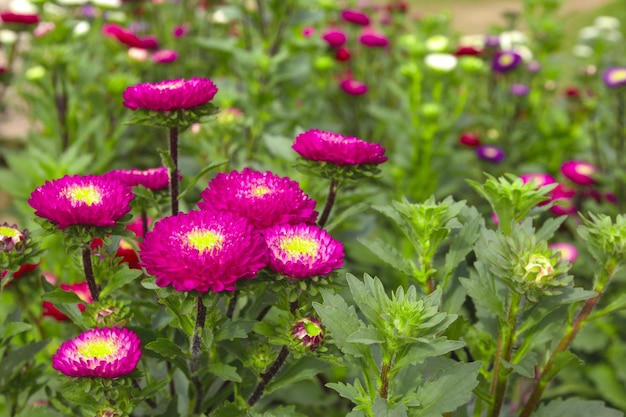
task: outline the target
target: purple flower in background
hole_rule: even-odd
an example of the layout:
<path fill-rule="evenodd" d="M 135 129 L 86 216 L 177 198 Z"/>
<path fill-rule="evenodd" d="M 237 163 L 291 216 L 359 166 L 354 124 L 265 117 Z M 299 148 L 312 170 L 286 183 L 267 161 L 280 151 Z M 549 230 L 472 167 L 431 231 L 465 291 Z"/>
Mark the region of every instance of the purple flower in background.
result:
<path fill-rule="evenodd" d="M 513 51 L 500 51 L 495 54 L 492 61 L 492 70 L 499 73 L 504 73 L 509 72 L 517 68 L 522 61 L 522 57 L 517 53 Z"/>
<path fill-rule="evenodd" d="M 169 63 L 173 62 L 177 60 L 179 56 L 177 51 L 169 49 L 162 49 L 164 50 L 159 50 L 152 53 L 151 56 L 152 61 L 156 63 Z"/>
<path fill-rule="evenodd" d="M 341 12 L 341 17 L 344 21 L 358 25 L 363 26 L 367 26 L 370 24 L 370 20 L 369 16 L 365 13 L 357 10 L 350 9 L 346 9 Z"/>
<path fill-rule="evenodd" d="M 610 88 L 614 88 L 626 85 L 626 67 L 614 67 L 605 70 L 603 74 L 603 80 L 606 86 Z"/>
<path fill-rule="evenodd" d="M 493 145 L 481 145 L 476 148 L 476 154 L 480 159 L 494 163 L 498 163 L 502 161 L 505 156 L 504 151 L 500 147 Z"/>
<path fill-rule="evenodd" d="M 530 90 L 529 86 L 519 83 L 513 83 L 512 85 L 511 83 L 509 90 L 511 94 L 515 96 L 522 97 L 526 96 L 529 94 Z"/>

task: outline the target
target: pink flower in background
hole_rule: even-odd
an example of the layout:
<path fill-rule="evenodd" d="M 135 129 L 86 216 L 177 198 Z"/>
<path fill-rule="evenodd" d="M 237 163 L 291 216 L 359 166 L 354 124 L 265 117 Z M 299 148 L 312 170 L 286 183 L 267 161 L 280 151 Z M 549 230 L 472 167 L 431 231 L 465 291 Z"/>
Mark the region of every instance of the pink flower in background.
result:
<path fill-rule="evenodd" d="M 316 202 L 302 191 L 298 183 L 287 177 L 281 177 L 268 171 L 260 172 L 245 168 L 241 172 L 233 171 L 227 174 L 221 173 L 210 181 L 207 188 L 201 194 L 202 201 L 198 203 L 199 209 L 207 211 L 230 211 L 248 219 L 257 229 L 262 230 L 275 225 L 282 224 L 314 223 L 318 214 L 315 210 Z"/>
<path fill-rule="evenodd" d="M 315 28 L 313 27 L 308 26 L 308 27 L 303 28 L 302 33 L 303 36 L 308 38 L 309 37 L 313 36 L 315 33 Z"/>
<path fill-rule="evenodd" d="M 173 62 L 177 60 L 179 56 L 177 51 L 169 49 L 162 49 L 164 50 L 159 50 L 152 53 L 151 56 L 152 61 L 156 63 L 169 63 Z"/>
<path fill-rule="evenodd" d="M 184 36 L 188 33 L 190 29 L 190 25 L 187 23 L 183 23 L 185 24 L 179 25 L 174 28 L 172 33 L 174 37 L 179 38 Z"/>
<path fill-rule="evenodd" d="M 459 138 L 459 143 L 466 146 L 471 147 L 476 147 L 480 146 L 481 142 L 478 136 L 474 134 L 469 132 L 464 132 Z"/>
<path fill-rule="evenodd" d="M 235 290 L 235 284 L 238 280 L 255 278 L 259 270 L 266 266 L 267 248 L 262 236 L 246 219 L 230 212 L 191 211 L 174 216 L 166 217 L 155 223 L 153 230 L 146 234 L 140 250 L 141 265 L 145 268 L 146 272 L 156 277 L 156 285 L 163 287 L 171 286 L 177 291 L 219 292 Z"/>
<path fill-rule="evenodd" d="M 343 30 L 334 28 L 330 28 L 325 30 L 322 34 L 322 39 L 327 42 L 330 47 L 337 48 L 343 46 L 347 40 L 347 36 Z"/>
<path fill-rule="evenodd" d="M 572 160 L 573 161 L 568 161 L 562 164 L 561 171 L 564 176 L 575 184 L 585 186 L 594 184 L 595 182 L 593 175 L 597 172 L 597 168 L 592 164 L 587 162 Z"/>
<path fill-rule="evenodd" d="M 357 25 L 363 26 L 367 26 L 370 24 L 370 20 L 369 16 L 365 13 L 357 10 L 350 9 L 346 9 L 341 12 L 341 18 L 345 21 Z"/>
<path fill-rule="evenodd" d="M 169 171 L 167 167 L 157 167 L 159 168 L 142 169 L 129 169 L 115 170 L 104 174 L 103 177 L 110 178 L 120 181 L 124 184 L 132 187 L 140 185 L 151 190 L 158 190 L 167 189 L 169 186 Z M 179 173 L 179 179 L 183 178 Z"/>
<path fill-rule="evenodd" d="M 264 235 L 269 251 L 268 266 L 274 271 L 286 276 L 299 279 L 322 275 L 328 275 L 334 270 L 340 268 L 344 262 L 344 252 L 342 243 L 335 240 L 324 230 L 314 225 L 299 224 L 301 225 L 278 225 L 264 231 Z"/>
<path fill-rule="evenodd" d="M 157 111 L 168 111 L 190 109 L 210 102 L 216 94 L 218 90 L 211 80 L 207 78 L 194 78 L 188 79 L 177 79 L 167 80 L 155 83 L 144 83 L 129 87 L 124 91 L 123 96 L 124 100 L 123 105 L 128 108 L 135 110 L 142 109 Z"/>
<path fill-rule="evenodd" d="M 379 144 L 368 142 L 355 137 L 349 137 L 336 133 L 318 130 L 313 129 L 302 133 L 296 137 L 292 149 L 304 158 L 317 161 L 328 162 L 340 165 L 375 164 L 379 164 L 384 162 L 388 159 L 384 154 L 386 149 Z"/>
<path fill-rule="evenodd" d="M 502 161 L 505 156 L 504 151 L 500 147 L 493 145 L 481 145 L 476 148 L 476 154 L 478 158 L 486 161 L 494 163 L 498 163 Z"/>
<path fill-rule="evenodd" d="M 340 47 L 336 49 L 335 58 L 336 60 L 341 62 L 345 62 L 350 60 L 351 56 L 349 49 L 345 47 Z"/>
<path fill-rule="evenodd" d="M 116 24 L 107 23 L 102 26 L 102 33 L 106 36 L 115 38 L 119 42 L 129 47 L 145 49 L 154 49 L 158 48 L 158 40 L 153 36 L 140 37 L 130 30 L 124 28 Z"/>
<path fill-rule="evenodd" d="M 34 25 L 40 22 L 40 18 L 38 14 L 28 13 L 16 13 L 8 11 L 0 12 L 0 21 L 6 24 Z"/>
<path fill-rule="evenodd" d="M 106 227 L 114 226 L 116 222 L 131 210 L 130 203 L 134 196 L 131 188 L 113 179 L 100 176 L 82 176 L 74 175 L 47 182 L 33 191 L 28 203 L 35 211 L 35 215 L 56 224 L 61 229 L 74 225 L 84 225 Z"/>
<path fill-rule="evenodd" d="M 529 173 L 520 175 L 520 177 L 524 183 L 532 183 L 538 187 L 541 187 L 547 185 L 556 183 L 556 179 L 552 176 L 548 174 L 544 173 Z"/>
<path fill-rule="evenodd" d="M 340 81 L 339 87 L 346 93 L 353 96 L 358 96 L 366 94 L 368 91 L 368 87 L 366 83 L 348 77 Z"/>
<path fill-rule="evenodd" d="M 570 262 L 570 263 L 574 263 L 578 257 L 579 252 L 577 248 L 573 245 L 569 243 L 563 242 L 559 242 L 548 245 L 548 249 L 554 249 L 559 251 L 561 255 L 561 258 L 566 260 Z"/>
<path fill-rule="evenodd" d="M 359 42 L 364 45 L 368 47 L 386 47 L 389 43 L 389 39 L 382 33 L 376 31 L 370 28 L 365 28 L 362 32 L 359 38 Z"/>
<path fill-rule="evenodd" d="M 84 282 L 72 284 L 61 284 L 60 287 L 63 291 L 72 292 L 76 294 L 82 301 L 91 304 L 93 301 L 87 282 L 85 280 Z M 54 304 L 48 301 L 43 301 L 43 309 L 42 316 L 52 317 L 58 321 L 66 321 L 71 319 L 66 315 L 58 310 Z M 81 303 L 78 303 L 78 307 L 81 312 L 85 312 L 85 305 Z"/>
<path fill-rule="evenodd" d="M 134 371 L 141 356 L 140 340 L 136 334 L 127 328 L 96 328 L 85 331 L 75 338 L 64 342 L 52 357 L 52 367 L 68 376 L 75 377 L 90 377 L 112 379 L 127 375 Z"/>
<path fill-rule="evenodd" d="M 606 69 L 603 73 L 603 80 L 606 86 L 610 88 L 614 88 L 626 85 L 626 67 L 614 67 Z"/>
<path fill-rule="evenodd" d="M 556 215 L 572 215 L 576 214 L 578 210 L 574 202 L 574 198 L 576 195 L 576 190 L 565 185 L 561 183 L 559 183 L 556 188 L 552 190 L 551 197 L 551 201 L 557 201 L 554 205 L 550 207 L 551 212 Z"/>

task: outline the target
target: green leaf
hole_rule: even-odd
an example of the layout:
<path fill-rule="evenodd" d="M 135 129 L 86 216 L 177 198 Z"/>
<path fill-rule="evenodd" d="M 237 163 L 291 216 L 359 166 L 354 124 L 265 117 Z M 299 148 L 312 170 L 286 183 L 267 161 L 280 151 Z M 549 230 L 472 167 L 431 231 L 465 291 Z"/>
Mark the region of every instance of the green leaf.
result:
<path fill-rule="evenodd" d="M 208 365 L 208 372 L 226 381 L 242 382 L 241 376 L 238 373 L 236 367 L 224 364 L 217 363 Z"/>
<path fill-rule="evenodd" d="M 433 340 L 426 343 L 416 343 L 411 346 L 406 354 L 397 360 L 392 368 L 392 372 L 396 372 L 404 367 L 409 365 L 422 363 L 429 358 L 443 355 L 450 352 L 463 348 L 466 344 L 461 341 L 448 340 L 442 337 Z"/>
<path fill-rule="evenodd" d="M 403 404 L 399 403 L 395 404 L 389 404 L 385 399 L 378 397 L 375 401 L 373 406 L 371 410 L 373 415 L 377 417 L 407 417 L 407 407 Z"/>
<path fill-rule="evenodd" d="M 299 413 L 295 410 L 295 406 L 279 406 L 272 409 L 261 414 L 253 411 L 248 413 L 248 417 L 308 417 L 304 414 Z"/>
<path fill-rule="evenodd" d="M 19 348 L 10 350 L 2 359 L 0 363 L 0 381 L 5 381 L 9 380 L 15 371 L 21 369 L 24 364 L 30 360 L 32 360 L 36 354 L 42 350 L 50 341 L 50 339 L 28 344 Z M 4 385 L 2 382 L 0 386 Z"/>
<path fill-rule="evenodd" d="M 249 333 L 250 333 L 254 327 L 256 332 L 256 325 L 264 322 L 260 323 L 254 320 L 238 320 L 219 326 L 215 335 L 215 341 L 229 340 L 247 338 Z M 273 331 L 271 337 L 276 336 L 276 329 L 272 329 Z"/>
<path fill-rule="evenodd" d="M 622 409 L 626 409 L 626 398 L 624 394 L 626 391 L 626 385 L 618 379 L 616 374 L 613 368 L 607 364 L 599 364 L 589 368 L 586 373 L 594 383 L 598 391 L 603 398 L 610 403 Z"/>
<path fill-rule="evenodd" d="M 69 304 L 75 304 L 84 302 L 72 291 L 65 291 L 59 288 L 58 288 L 50 292 L 48 292 L 42 295 L 42 300 L 50 302 L 56 305 Z"/>
<path fill-rule="evenodd" d="M 477 272 L 470 278 L 459 278 L 459 280 L 466 290 L 469 297 L 479 306 L 483 308 L 492 314 L 504 320 L 506 316 L 504 301 L 506 288 L 503 286 L 498 287 L 498 282 L 494 276 L 489 272 L 487 265 L 480 261 L 478 261 L 473 264 Z"/>
<path fill-rule="evenodd" d="M 413 415 L 424 417 L 440 417 L 444 413 L 453 411 L 470 401 L 473 389 L 478 385 L 478 376 L 482 363 L 480 362 L 475 362 L 471 363 L 456 363 L 449 367 L 439 370 L 432 375 L 426 378 L 418 389 L 415 397 L 420 404 L 419 412 Z"/>
<path fill-rule="evenodd" d="M 340 396 L 349 400 L 355 404 L 361 404 L 365 398 L 370 397 L 359 380 L 357 378 L 352 385 L 341 382 L 334 383 L 330 383 L 326 384 L 327 387 L 332 389 L 336 391 Z"/>
<path fill-rule="evenodd" d="M 186 357 L 188 356 L 177 344 L 172 341 L 168 339 L 162 338 L 157 338 L 156 340 L 146 344 L 145 348 L 157 353 L 162 356 L 169 359 L 173 359 L 179 357 Z"/>
<path fill-rule="evenodd" d="M 582 366 L 584 363 L 580 358 L 570 351 L 563 351 L 556 354 L 553 360 L 553 365 L 549 373 L 546 375 L 545 379 L 549 381 L 555 377 L 561 370 L 567 367 L 574 366 Z"/>
<path fill-rule="evenodd" d="M 12 337 L 17 334 L 29 331 L 34 327 L 28 323 L 20 322 L 10 322 L 4 330 L 3 339 L 8 339 Z"/>
<path fill-rule="evenodd" d="M 361 238 L 357 238 L 357 240 L 383 261 L 404 274 L 410 277 L 414 276 L 413 266 L 410 260 L 406 258 L 394 247 L 386 243 L 379 238 L 372 240 Z"/>
<path fill-rule="evenodd" d="M 369 206 L 369 204 L 364 202 L 360 202 L 350 206 L 350 207 L 338 214 L 333 216 L 332 220 L 325 226 L 325 230 L 330 232 L 336 227 L 344 223 L 346 219 L 350 218 L 365 211 Z"/>
<path fill-rule="evenodd" d="M 443 287 L 445 288 L 450 279 L 454 273 L 458 265 L 463 262 L 468 254 L 472 249 L 474 244 L 478 238 L 480 226 L 484 224 L 484 220 L 475 208 L 466 208 L 465 212 L 469 213 L 471 217 L 468 221 L 463 222 L 463 226 L 457 234 L 452 236 L 450 247 L 446 255 L 445 261 Z"/>
<path fill-rule="evenodd" d="M 621 293 L 623 294 L 618 295 L 616 299 L 612 300 L 608 305 L 603 308 L 593 312 L 586 320 L 586 322 L 592 321 L 603 316 L 619 311 L 626 309 L 626 293 Z"/>
<path fill-rule="evenodd" d="M 384 342 L 384 338 L 376 328 L 370 327 L 369 326 L 360 329 L 348 337 L 348 341 L 352 343 L 361 343 L 367 345 Z"/>
<path fill-rule="evenodd" d="M 192 190 L 196 183 L 205 175 L 212 170 L 228 163 L 228 159 L 213 162 L 203 168 L 190 182 L 186 189 L 185 189 L 179 193 L 178 198 L 179 200 L 191 190 Z"/>
<path fill-rule="evenodd" d="M 141 270 L 126 268 L 128 267 L 121 267 L 116 273 L 109 277 L 106 285 L 101 291 L 100 295 L 103 299 L 105 297 L 114 291 L 134 281 L 142 275 L 142 271 Z"/>
<path fill-rule="evenodd" d="M 536 417 L 587 417 L 591 416 L 596 417 L 623 417 L 623 413 L 617 410 L 609 408 L 601 401 L 590 401 L 577 398 L 571 398 L 564 400 L 559 398 L 552 401 L 546 405 L 540 405 L 536 412 L 531 416 Z"/>
<path fill-rule="evenodd" d="M 271 382 L 266 391 L 268 394 L 281 388 L 303 380 L 309 380 L 331 367 L 328 363 L 312 357 L 304 356 L 295 363 L 289 366 L 282 372 L 277 375 L 275 379 Z"/>
<path fill-rule="evenodd" d="M 555 218 L 550 218 L 544 221 L 540 229 L 535 232 L 535 235 L 538 242 L 543 240 L 547 241 L 551 239 L 555 233 L 567 218 L 567 216 L 562 216 Z"/>

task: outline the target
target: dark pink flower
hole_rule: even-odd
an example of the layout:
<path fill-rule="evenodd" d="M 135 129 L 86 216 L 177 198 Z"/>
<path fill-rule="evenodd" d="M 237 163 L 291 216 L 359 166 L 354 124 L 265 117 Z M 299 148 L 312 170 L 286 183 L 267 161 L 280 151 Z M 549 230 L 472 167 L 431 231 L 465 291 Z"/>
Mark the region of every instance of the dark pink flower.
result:
<path fill-rule="evenodd" d="M 160 168 L 142 169 L 129 169 L 115 170 L 104 174 L 103 176 L 107 178 L 111 178 L 119 181 L 126 185 L 133 187 L 139 185 L 152 190 L 156 190 L 167 189 L 169 186 L 169 171 L 167 167 L 158 167 Z M 179 173 L 179 179 L 183 178 Z"/>
<path fill-rule="evenodd" d="M 314 225 L 299 224 L 301 225 L 278 225 L 264 231 L 264 235 L 269 251 L 268 265 L 271 270 L 291 278 L 300 279 L 329 274 L 343 265 L 344 257 L 343 245 L 338 241 L 334 240 L 326 231 Z"/>
<path fill-rule="evenodd" d="M 40 22 L 39 14 L 25 13 L 16 13 L 7 11 L 5 12 L 0 12 L 0 21 L 6 24 L 15 24 L 30 25 L 34 25 Z"/>
<path fill-rule="evenodd" d="M 325 30 L 322 35 L 322 39 L 327 42 L 330 47 L 337 48 L 342 46 L 346 43 L 347 39 L 345 32 L 340 29 L 330 28 Z"/>
<path fill-rule="evenodd" d="M 33 191 L 28 203 L 35 211 L 35 215 L 56 224 L 59 229 L 74 225 L 84 225 L 106 227 L 114 226 L 116 222 L 131 210 L 130 201 L 134 198 L 131 188 L 116 180 L 99 176 L 82 176 L 74 175 L 47 182 Z"/>
<path fill-rule="evenodd" d="M 596 173 L 597 169 L 593 164 L 587 162 L 572 160 L 573 161 L 568 161 L 562 164 L 561 169 L 562 174 L 571 181 L 576 184 L 585 186 L 594 184 L 595 182 L 593 175 Z"/>
<path fill-rule="evenodd" d="M 548 249 L 553 249 L 559 251 L 561 255 L 561 258 L 573 263 L 575 262 L 577 258 L 579 253 L 577 248 L 573 245 L 569 243 L 565 242 L 559 242 L 548 245 Z"/>
<path fill-rule="evenodd" d="M 337 133 L 329 132 L 318 130 L 309 130 L 297 136 L 291 148 L 304 158 L 317 161 L 328 162 L 339 165 L 378 164 L 385 162 L 388 158 L 384 156 L 385 150 L 380 144 L 376 143 L 367 142 L 355 137 L 347 137 Z"/>
<path fill-rule="evenodd" d="M 337 61 L 344 62 L 350 60 L 351 56 L 349 49 L 345 47 L 338 47 L 335 54 L 335 58 Z"/>
<path fill-rule="evenodd" d="M 302 31 L 302 35 L 307 38 L 313 36 L 315 33 L 315 28 L 313 27 L 304 27 Z"/>
<path fill-rule="evenodd" d="M 346 9 L 341 12 L 341 17 L 344 21 L 358 25 L 363 26 L 367 26 L 370 24 L 370 20 L 369 16 L 365 13 L 357 10 L 350 9 Z"/>
<path fill-rule="evenodd" d="M 207 78 L 194 78 L 188 79 L 177 79 L 167 80 L 155 83 L 144 83 L 129 87 L 124 91 L 123 96 L 124 100 L 123 105 L 133 110 L 142 109 L 157 111 L 169 111 L 189 109 L 206 104 L 212 100 L 218 90 L 211 80 Z"/>
<path fill-rule="evenodd" d="M 233 171 L 227 174 L 221 173 L 210 181 L 207 188 L 201 194 L 202 201 L 198 203 L 199 209 L 207 211 L 231 211 L 247 219 L 257 228 L 262 230 L 275 225 L 282 224 L 314 223 L 318 214 L 315 210 L 316 202 L 302 191 L 298 183 L 287 177 L 281 177 L 268 171 L 260 172 L 245 168 L 241 172 Z"/>
<path fill-rule="evenodd" d="M 72 284 L 61 284 L 60 287 L 63 291 L 72 292 L 76 294 L 81 300 L 89 304 L 94 303 L 86 280 L 84 282 Z M 48 301 L 43 301 L 43 310 L 42 315 L 45 317 L 52 317 L 58 321 L 66 321 L 71 319 L 66 315 L 58 310 L 54 304 Z M 81 303 L 78 303 L 78 307 L 81 312 L 85 312 L 85 305 Z"/>
<path fill-rule="evenodd" d="M 342 90 L 349 95 L 358 96 L 366 94 L 368 91 L 368 87 L 366 83 L 349 78 L 346 78 L 341 81 L 339 85 Z"/>
<path fill-rule="evenodd" d="M 464 132 L 459 138 L 459 142 L 463 145 L 470 147 L 475 147 L 480 146 L 481 142 L 478 136 L 474 134 L 469 132 Z"/>
<path fill-rule="evenodd" d="M 179 56 L 177 51 L 169 49 L 162 49 L 164 50 L 159 50 L 152 53 L 151 56 L 152 61 L 156 63 L 169 63 L 173 62 L 177 60 Z"/>
<path fill-rule="evenodd" d="M 374 30 L 370 28 L 364 29 L 359 38 L 359 42 L 364 45 L 368 47 L 386 47 L 389 43 L 389 39 L 385 35 Z"/>
<path fill-rule="evenodd" d="M 75 377 L 87 377 L 112 379 L 127 375 L 134 371 L 141 356 L 140 340 L 136 334 L 127 328 L 96 328 L 85 331 L 76 338 L 64 342 L 52 357 L 52 367 L 68 376 Z"/>
<path fill-rule="evenodd" d="M 184 24 L 176 26 L 173 30 L 173 36 L 177 38 L 183 37 L 184 36 L 188 33 L 190 29 L 190 25 L 187 23 Z"/>
<path fill-rule="evenodd" d="M 259 270 L 266 266 L 267 248 L 262 236 L 246 219 L 230 212 L 191 211 L 174 216 L 166 217 L 155 223 L 153 230 L 146 234 L 140 250 L 141 265 L 145 268 L 146 272 L 155 276 L 157 285 L 161 287 L 171 286 L 177 291 L 219 292 L 234 290 L 237 280 L 254 278 Z"/>

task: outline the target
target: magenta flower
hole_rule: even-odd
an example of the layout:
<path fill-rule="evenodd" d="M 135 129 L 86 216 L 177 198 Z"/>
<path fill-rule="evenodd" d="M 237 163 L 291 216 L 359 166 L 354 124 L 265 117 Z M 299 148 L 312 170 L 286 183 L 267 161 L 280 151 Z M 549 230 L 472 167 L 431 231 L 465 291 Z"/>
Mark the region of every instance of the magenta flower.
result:
<path fill-rule="evenodd" d="M 559 242 L 548 245 L 548 249 L 554 249 L 560 252 L 561 258 L 573 263 L 575 262 L 578 256 L 578 249 L 573 245 L 569 243 L 565 242 Z"/>
<path fill-rule="evenodd" d="M 475 147 L 473 148 L 480 146 L 481 142 L 479 137 L 476 135 L 472 133 L 468 132 L 464 132 L 459 138 L 459 143 L 468 147 Z"/>
<path fill-rule="evenodd" d="M 340 82 L 340 88 L 349 95 L 358 96 L 366 94 L 368 90 L 368 87 L 366 83 L 349 78 L 346 78 Z"/>
<path fill-rule="evenodd" d="M 40 22 L 40 18 L 38 14 L 22 13 L 17 13 L 6 11 L 8 12 L 0 12 L 0 21 L 6 24 L 11 24 L 32 25 L 36 24 Z"/>
<path fill-rule="evenodd" d="M 133 32 L 118 25 L 108 23 L 103 25 L 102 29 L 102 33 L 106 36 L 115 38 L 119 42 L 131 48 L 152 49 L 156 49 L 158 46 L 158 42 L 156 38 L 149 36 L 141 38 Z"/>
<path fill-rule="evenodd" d="M 292 337 L 302 346 L 311 350 L 316 350 L 321 344 L 323 340 L 323 328 L 320 321 L 312 316 L 298 320 L 293 326 L 291 330 Z"/>
<path fill-rule="evenodd" d="M 342 46 L 346 43 L 347 39 L 345 32 L 340 29 L 329 28 L 322 33 L 322 39 L 327 42 L 330 47 L 337 48 Z"/>
<path fill-rule="evenodd" d="M 211 80 L 207 78 L 192 78 L 188 80 L 184 79 L 177 79 L 167 80 L 156 83 L 144 83 L 129 87 L 124 91 L 123 96 L 124 100 L 123 105 L 133 110 L 140 109 L 144 109 L 156 111 L 171 111 L 189 109 L 206 104 L 212 100 L 218 90 Z"/>
<path fill-rule="evenodd" d="M 529 86 L 519 83 L 514 83 L 510 85 L 509 91 L 512 95 L 516 96 L 521 97 L 527 96 L 529 94 L 530 90 Z"/>
<path fill-rule="evenodd" d="M 368 47 L 386 47 L 389 43 L 389 39 L 383 34 L 375 31 L 371 29 L 364 29 L 359 38 L 359 42 L 364 45 Z"/>
<path fill-rule="evenodd" d="M 556 179 L 552 176 L 548 174 L 544 173 L 528 173 L 520 175 L 520 177 L 524 183 L 533 183 L 536 187 L 540 187 L 556 183 Z"/>
<path fill-rule="evenodd" d="M 152 190 L 156 190 L 167 189 L 169 185 L 169 170 L 165 167 L 158 167 L 160 168 L 143 169 L 145 170 L 135 169 L 127 169 L 110 171 L 102 176 L 114 179 L 126 185 L 131 187 L 140 185 Z M 179 179 L 183 177 L 179 173 Z"/>
<path fill-rule="evenodd" d="M 597 170 L 595 166 L 588 162 L 572 160 L 573 161 L 568 161 L 562 164 L 561 169 L 562 174 L 567 178 L 574 183 L 578 185 L 591 185 L 595 183 L 593 175 Z"/>
<path fill-rule="evenodd" d="M 577 213 L 577 208 L 574 202 L 574 198 L 576 195 L 576 190 L 569 187 L 563 184 L 559 183 L 556 188 L 552 190 L 550 197 L 551 197 L 551 201 L 556 203 L 550 207 L 551 212 L 556 215 L 573 215 Z"/>
<path fill-rule="evenodd" d="M 606 86 L 610 88 L 614 88 L 626 85 L 626 67 L 612 67 L 614 68 L 609 68 L 604 71 L 603 76 L 603 80 Z"/>
<path fill-rule="evenodd" d="M 68 376 L 75 377 L 87 377 L 112 379 L 127 375 L 134 371 L 141 355 L 140 341 L 137 335 L 129 329 L 123 328 L 96 328 L 85 331 L 76 338 L 64 342 L 52 357 L 52 367 Z"/>
<path fill-rule="evenodd" d="M 152 61 L 156 63 L 169 63 L 173 62 L 177 60 L 179 56 L 177 51 L 169 49 L 162 49 L 164 50 L 159 50 L 152 53 L 151 56 Z"/>
<path fill-rule="evenodd" d="M 28 203 L 35 211 L 35 215 L 56 224 L 60 230 L 73 225 L 84 225 L 104 227 L 114 226 L 116 222 L 131 210 L 130 203 L 134 196 L 130 187 L 123 184 L 116 180 L 100 176 L 68 176 L 48 182 L 36 188 L 32 193 Z"/>
<path fill-rule="evenodd" d="M 156 222 L 152 231 L 147 233 L 140 250 L 141 265 L 151 274 L 156 277 L 156 284 L 161 287 L 171 286 L 177 291 L 219 292 L 235 290 L 236 280 L 254 278 L 259 270 L 266 266 L 267 248 L 261 234 L 244 218 L 229 212 L 192 211 L 168 217 Z"/>
<path fill-rule="evenodd" d="M 282 224 L 314 223 L 318 214 L 315 210 L 316 202 L 302 191 L 298 183 L 287 177 L 280 177 L 268 171 L 260 172 L 245 168 L 240 172 L 234 171 L 227 174 L 221 173 L 210 181 L 207 188 L 201 194 L 202 201 L 197 204 L 201 210 L 218 212 L 230 211 L 248 219 L 257 229 L 262 230 L 275 225 Z"/>
<path fill-rule="evenodd" d="M 263 232 L 269 251 L 269 257 L 268 264 L 270 269 L 291 278 L 300 279 L 329 274 L 334 270 L 340 268 L 344 262 L 344 256 L 343 245 L 338 241 L 333 239 L 325 230 L 313 225 L 299 224 L 301 225 L 278 225 Z"/>
<path fill-rule="evenodd" d="M 476 148 L 476 155 L 481 159 L 490 162 L 494 163 L 498 163 L 502 161 L 505 156 L 504 152 L 501 148 L 494 145 L 481 145 Z"/>
<path fill-rule="evenodd" d="M 174 37 L 179 38 L 185 36 L 190 30 L 190 25 L 187 23 L 185 23 L 181 25 L 177 25 L 173 30 L 172 33 Z"/>
<path fill-rule="evenodd" d="M 492 62 L 492 70 L 499 73 L 504 73 L 509 72 L 517 68 L 522 61 L 522 57 L 517 53 L 513 51 L 498 51 L 494 56 Z"/>
<path fill-rule="evenodd" d="M 297 136 L 291 148 L 304 158 L 317 161 L 328 162 L 339 165 L 378 164 L 385 162 L 388 158 L 384 156 L 385 148 L 376 143 L 367 142 L 355 137 L 347 137 L 337 133 L 329 132 L 318 130 L 309 130 Z"/>
<path fill-rule="evenodd" d="M 344 21 L 358 25 L 363 26 L 368 26 L 370 23 L 370 19 L 368 15 L 360 11 L 351 9 L 346 9 L 341 12 L 341 17 Z"/>

